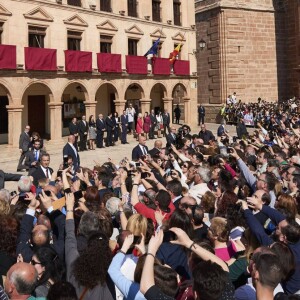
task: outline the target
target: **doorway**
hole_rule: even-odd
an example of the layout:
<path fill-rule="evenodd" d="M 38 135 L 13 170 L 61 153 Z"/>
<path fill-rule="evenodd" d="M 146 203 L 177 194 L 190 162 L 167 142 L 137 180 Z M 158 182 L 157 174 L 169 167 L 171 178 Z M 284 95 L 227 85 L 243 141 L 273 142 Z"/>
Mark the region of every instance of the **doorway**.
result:
<path fill-rule="evenodd" d="M 46 132 L 45 124 L 46 122 L 45 105 L 46 101 L 45 95 L 37 95 L 33 96 L 28 96 L 28 124 L 29 124 L 31 128 L 31 132 L 35 131 L 39 133 L 42 138 L 45 138 Z"/>

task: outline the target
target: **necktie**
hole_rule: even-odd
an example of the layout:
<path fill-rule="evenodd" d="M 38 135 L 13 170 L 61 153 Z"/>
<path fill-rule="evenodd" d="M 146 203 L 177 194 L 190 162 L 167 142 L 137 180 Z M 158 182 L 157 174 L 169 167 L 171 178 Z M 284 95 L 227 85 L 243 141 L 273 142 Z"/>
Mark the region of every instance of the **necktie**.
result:
<path fill-rule="evenodd" d="M 35 150 L 35 161 L 38 161 L 38 152 L 39 151 Z"/>
<path fill-rule="evenodd" d="M 145 147 L 143 145 L 142 150 L 143 148 L 143 154 L 146 155 L 147 153 Z"/>
<path fill-rule="evenodd" d="M 46 170 L 46 177 L 49 178 L 49 172 L 47 167 Z"/>

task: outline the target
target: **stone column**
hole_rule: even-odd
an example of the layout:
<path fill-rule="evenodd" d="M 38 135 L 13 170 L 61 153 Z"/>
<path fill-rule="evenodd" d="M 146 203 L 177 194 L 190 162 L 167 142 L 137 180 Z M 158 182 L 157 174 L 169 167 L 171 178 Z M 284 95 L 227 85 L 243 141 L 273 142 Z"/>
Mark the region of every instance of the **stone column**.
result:
<path fill-rule="evenodd" d="M 118 114 L 120 117 L 123 113 L 124 108 L 125 109 L 126 100 L 114 100 L 115 108 L 115 110 Z"/>
<path fill-rule="evenodd" d="M 23 130 L 22 125 L 22 114 L 24 106 L 25 105 L 7 105 L 6 107 L 8 111 L 8 144 L 9 146 L 18 148 L 19 146 L 19 137 Z"/>
<path fill-rule="evenodd" d="M 96 114 L 96 106 L 97 102 L 95 101 L 86 101 L 84 102 L 85 106 L 85 111 L 86 119 L 88 122 L 90 114 L 91 115 L 95 115 L 94 116 L 95 121 L 97 117 Z"/>
<path fill-rule="evenodd" d="M 50 141 L 53 142 L 62 142 L 62 107 L 63 103 L 62 102 L 56 103 L 58 102 L 50 102 L 48 103 L 50 115 Z"/>
<path fill-rule="evenodd" d="M 173 108 L 172 106 L 173 98 L 163 98 L 162 101 L 163 99 L 164 106 L 164 110 L 166 109 L 167 111 L 170 115 L 170 127 L 173 123 Z"/>
<path fill-rule="evenodd" d="M 147 99 L 143 98 L 141 100 L 140 98 L 141 108 L 141 113 L 144 115 L 145 112 L 148 112 L 150 115 L 150 107 L 151 99 Z"/>
<path fill-rule="evenodd" d="M 183 97 L 184 105 L 184 123 L 190 125 L 191 125 L 192 121 L 191 123 L 192 119 L 191 121 L 192 116 L 191 111 L 190 98 L 188 97 Z M 197 113 L 196 114 L 197 116 Z"/>

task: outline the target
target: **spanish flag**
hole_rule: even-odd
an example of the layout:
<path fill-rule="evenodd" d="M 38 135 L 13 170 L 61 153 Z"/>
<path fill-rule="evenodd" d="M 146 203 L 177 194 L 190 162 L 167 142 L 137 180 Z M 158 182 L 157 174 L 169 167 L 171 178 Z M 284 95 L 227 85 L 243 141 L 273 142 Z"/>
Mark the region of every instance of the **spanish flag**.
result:
<path fill-rule="evenodd" d="M 170 53 L 169 58 L 170 64 L 173 64 L 175 62 L 176 58 L 176 57 L 180 51 L 181 49 L 182 44 L 180 44 L 182 43 L 178 44 L 176 48 L 173 50 L 174 51 Z"/>

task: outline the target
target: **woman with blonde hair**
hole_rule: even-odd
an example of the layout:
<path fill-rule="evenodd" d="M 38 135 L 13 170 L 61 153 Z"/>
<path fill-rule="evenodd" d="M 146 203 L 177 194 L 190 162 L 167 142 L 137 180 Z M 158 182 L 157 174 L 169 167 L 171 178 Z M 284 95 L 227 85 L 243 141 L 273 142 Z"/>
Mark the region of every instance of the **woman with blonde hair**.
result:
<path fill-rule="evenodd" d="M 143 132 L 144 134 L 143 125 L 143 118 L 141 113 L 138 114 L 138 115 L 136 127 L 137 139 L 137 141 L 139 137 Z"/>
<path fill-rule="evenodd" d="M 130 231 L 134 236 L 142 236 L 143 234 L 144 238 L 146 235 L 148 223 L 146 217 L 142 215 L 137 213 L 138 214 L 134 214 L 128 219 L 127 223 L 126 230 Z"/>

